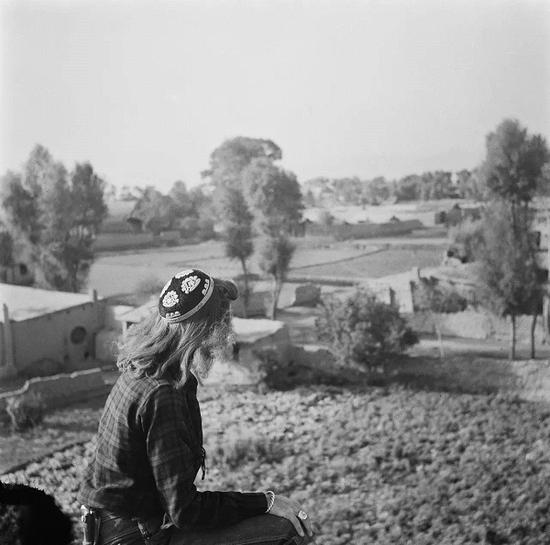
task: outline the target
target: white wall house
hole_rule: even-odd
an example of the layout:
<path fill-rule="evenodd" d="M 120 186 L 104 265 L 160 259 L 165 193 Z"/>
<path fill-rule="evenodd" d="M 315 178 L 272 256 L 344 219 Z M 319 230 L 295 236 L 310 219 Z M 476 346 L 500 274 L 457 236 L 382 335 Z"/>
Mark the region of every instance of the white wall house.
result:
<path fill-rule="evenodd" d="M 12 376 L 18 373 L 35 374 L 33 370 L 40 374 L 39 368 L 45 362 L 61 371 L 69 371 L 91 367 L 95 355 L 95 337 L 104 324 L 105 316 L 105 304 L 97 298 L 95 292 L 90 295 L 60 292 L 6 284 L 0 284 L 0 306 L 2 310 L 0 314 L 0 378 Z"/>

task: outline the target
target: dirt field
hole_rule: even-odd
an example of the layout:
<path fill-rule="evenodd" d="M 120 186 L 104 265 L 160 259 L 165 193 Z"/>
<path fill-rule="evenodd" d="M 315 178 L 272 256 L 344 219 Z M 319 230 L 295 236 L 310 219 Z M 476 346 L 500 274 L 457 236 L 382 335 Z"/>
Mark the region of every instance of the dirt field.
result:
<path fill-rule="evenodd" d="M 321 239 L 298 239 L 296 252 L 291 264 L 291 276 L 320 276 L 346 279 L 350 277 L 376 278 L 409 270 L 414 266 L 425 267 L 440 264 L 445 244 L 440 239 L 420 242 L 412 236 L 411 238 L 335 242 Z M 167 248 L 140 250 L 100 254 L 92 266 L 88 286 L 97 289 L 101 297 L 132 292 L 137 284 L 145 279 L 157 278 L 161 280 L 169 277 L 177 271 L 190 266 L 201 267 L 215 275 L 230 277 L 241 273 L 240 264 L 225 257 L 223 243 L 219 241 L 211 241 L 200 244 Z M 260 272 L 257 260 L 253 257 L 250 268 L 251 272 Z"/>

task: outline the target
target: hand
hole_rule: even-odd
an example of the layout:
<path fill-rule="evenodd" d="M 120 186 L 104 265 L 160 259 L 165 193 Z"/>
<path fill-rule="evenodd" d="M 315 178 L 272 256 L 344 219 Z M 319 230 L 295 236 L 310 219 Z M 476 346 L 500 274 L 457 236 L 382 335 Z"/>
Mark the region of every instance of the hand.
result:
<path fill-rule="evenodd" d="M 288 519 L 294 526 L 298 534 L 302 537 L 304 536 L 304 528 L 310 538 L 313 534 L 312 526 L 309 517 L 304 520 L 298 518 L 297 514 L 301 511 L 300 505 L 296 502 L 284 496 L 276 495 L 274 503 L 269 513 L 270 514 Z"/>

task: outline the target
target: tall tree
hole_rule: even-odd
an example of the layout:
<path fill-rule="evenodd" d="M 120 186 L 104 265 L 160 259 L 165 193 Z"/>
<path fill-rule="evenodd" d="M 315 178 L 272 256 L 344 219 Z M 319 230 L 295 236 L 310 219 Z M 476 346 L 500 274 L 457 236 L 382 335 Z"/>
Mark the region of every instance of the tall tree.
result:
<path fill-rule="evenodd" d="M 224 229 L 225 247 L 226 256 L 230 258 L 239 260 L 243 271 L 243 282 L 244 286 L 243 301 L 244 312 L 246 317 L 250 294 L 250 290 L 248 272 L 247 261 L 254 251 L 252 223 L 254 218 L 241 191 L 235 188 L 227 188 L 224 193 L 224 197 L 222 203 Z"/>
<path fill-rule="evenodd" d="M 542 298 L 542 289 L 536 290 L 531 279 L 538 271 L 536 263 L 529 255 L 533 243 L 531 213 L 528 205 L 544 183 L 544 169 L 550 158 L 550 154 L 545 139 L 540 135 L 529 135 L 527 130 L 516 120 L 506 119 L 499 124 L 494 132 L 489 133 L 486 139 L 486 157 L 481 170 L 484 181 L 491 198 L 500 202 L 501 218 L 494 220 L 495 225 L 490 227 L 501 231 L 502 241 L 486 230 L 486 234 L 489 241 L 488 246 L 494 245 L 495 261 L 501 252 L 500 258 L 510 260 L 509 269 L 504 273 L 494 273 L 497 279 L 503 274 L 501 280 L 508 288 L 505 308 L 512 320 L 512 351 L 515 351 L 515 321 L 517 302 L 516 288 L 512 289 L 511 285 L 522 284 L 525 292 L 518 291 L 526 302 L 532 301 L 531 295 Z M 532 331 L 532 353 L 534 353 L 534 332 L 538 310 L 533 310 Z M 497 222 L 503 222 L 509 217 L 510 225 L 508 232 Z M 508 243 L 513 247 L 507 251 L 505 244 L 507 234 L 511 239 Z M 485 261 L 486 270 L 491 270 L 491 265 Z M 515 275 L 512 281 L 509 275 Z"/>
<path fill-rule="evenodd" d="M 509 316 L 511 321 L 510 360 L 516 358 L 516 335 L 517 317 L 522 314 L 532 315 L 531 342 L 531 355 L 535 355 L 534 333 L 543 291 L 543 284 L 536 257 L 537 247 L 531 231 L 532 220 L 530 210 L 524 207 L 518 207 L 515 211 L 505 202 L 499 201 L 491 203 L 486 212 L 483 221 L 483 242 L 477 249 L 479 262 L 478 277 L 483 288 L 482 298 L 487 306 L 498 316 Z"/>
<path fill-rule="evenodd" d="M 388 183 L 382 175 L 369 181 L 364 185 L 362 195 L 362 204 L 368 204 L 377 205 L 390 198 L 390 188 Z"/>
<path fill-rule="evenodd" d="M 202 174 L 208 177 L 215 188 L 215 201 L 223 202 L 222 193 L 228 189 L 235 189 L 242 192 L 260 230 L 265 237 L 262 253 L 263 270 L 274 277 L 273 298 L 272 306 L 276 308 L 282 284 L 286 275 L 294 247 L 287 236 L 295 230 L 300 219 L 303 206 L 300 188 L 294 175 L 273 164 L 282 157 L 281 149 L 270 140 L 240 137 L 224 141 L 210 156 L 210 168 Z"/>
<path fill-rule="evenodd" d="M 408 175 L 401 179 L 395 183 L 394 192 L 397 201 L 405 201 L 418 200 L 421 198 L 422 184 L 422 180 L 420 176 L 416 175 Z"/>
<path fill-rule="evenodd" d="M 545 139 L 540 135 L 529 135 L 527 129 L 521 126 L 517 120 L 506 119 L 498 125 L 494 132 L 489 133 L 486 139 L 486 158 L 482 167 L 482 174 L 486 184 L 493 197 L 501 198 L 509 202 L 514 209 L 519 205 L 524 205 L 532 200 L 538 188 L 543 181 L 544 166 L 550 159 L 550 155 Z"/>
<path fill-rule="evenodd" d="M 295 247 L 289 237 L 294 233 L 300 219 L 303 207 L 301 193 L 299 185 L 294 174 L 284 170 L 265 159 L 255 159 L 243 173 L 243 184 L 255 214 L 259 229 L 264 235 L 260 255 L 260 265 L 263 271 L 271 276 L 273 280 L 272 301 L 270 314 L 271 318 L 275 319 L 277 306 L 283 283 L 286 279 Z"/>
<path fill-rule="evenodd" d="M 184 181 L 178 180 L 173 185 L 168 194 L 174 203 L 176 207 L 176 212 L 178 217 L 182 218 L 192 214 L 192 204 L 190 198 L 189 192 Z"/>
<path fill-rule="evenodd" d="M 211 153 L 210 158 L 210 165 L 208 169 L 202 172 L 202 176 L 209 178 L 212 184 L 216 187 L 225 186 L 240 186 L 240 176 L 244 169 L 255 159 L 264 159 L 272 162 L 282 159 L 282 151 L 273 141 L 265 139 L 245 137 L 240 136 L 226 140 Z"/>
<path fill-rule="evenodd" d="M 255 159 L 242 174 L 243 185 L 248 199 L 256 213 L 260 230 L 268 234 L 277 235 L 281 232 L 292 235 L 301 219 L 303 207 L 301 190 L 295 175 L 273 164 L 267 159 Z"/>
<path fill-rule="evenodd" d="M 0 279 L 3 283 L 8 281 L 8 276 L 7 272 L 14 264 L 14 241 L 10 232 L 2 225 L 0 225 Z"/>
<path fill-rule="evenodd" d="M 18 232 L 32 244 L 34 244 L 39 240 L 41 227 L 40 228 L 38 203 L 32 192 L 23 185 L 22 176 L 9 170 L 1 179 L 0 183 L 1 203 L 2 208 L 6 214 L 8 222 L 12 229 Z"/>
<path fill-rule="evenodd" d="M 471 171 L 467 169 L 463 169 L 457 172 L 456 171 L 458 193 L 461 198 L 474 200 L 478 201 L 486 199 L 486 188 L 480 175 L 479 169 L 476 168 Z"/>
<path fill-rule="evenodd" d="M 295 250 L 295 245 L 291 241 L 287 234 L 281 231 L 278 235 L 272 234 L 263 238 L 260 251 L 260 268 L 273 279 L 273 289 L 269 316 L 272 320 L 276 319 L 277 307 L 278 302 L 283 285 L 287 277 L 291 260 Z"/>
<path fill-rule="evenodd" d="M 63 264 L 68 273 L 68 281 L 70 290 L 76 292 L 85 284 L 93 258 L 93 242 L 107 213 L 107 207 L 104 200 L 104 192 L 105 182 L 95 173 L 91 163 L 77 164 L 71 175 L 71 182 L 69 198 L 71 210 L 70 224 L 64 235 L 64 242 L 60 257 Z"/>
<path fill-rule="evenodd" d="M 103 198 L 104 182 L 94 173 L 90 163 L 77 164 L 70 176 L 62 164 L 54 161 L 51 154 L 41 145 L 34 148 L 24 166 L 22 175 L 7 173 L 2 179 L 2 195 L 1 204 L 18 241 L 33 261 L 38 283 L 61 290 L 78 291 L 84 286 L 93 256 L 92 242 L 106 214 L 106 208 Z"/>

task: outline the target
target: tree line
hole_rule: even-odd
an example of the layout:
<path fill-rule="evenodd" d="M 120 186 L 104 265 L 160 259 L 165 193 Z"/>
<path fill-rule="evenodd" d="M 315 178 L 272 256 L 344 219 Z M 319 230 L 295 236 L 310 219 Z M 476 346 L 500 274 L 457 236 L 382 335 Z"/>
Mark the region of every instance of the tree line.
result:
<path fill-rule="evenodd" d="M 23 261 L 33 267 L 36 285 L 40 287 L 77 292 L 85 285 L 93 258 L 93 242 L 107 213 L 104 195 L 105 181 L 98 176 L 89 162 L 76 163 L 70 172 L 60 161 L 56 161 L 45 147 L 37 145 L 31 152 L 20 172 L 8 171 L 0 180 L 0 266 L 6 269 L 14 266 L 18 262 Z"/>
<path fill-rule="evenodd" d="M 461 199 L 482 200 L 486 199 L 486 190 L 479 167 L 471 170 L 465 169 L 455 172 L 440 170 L 408 175 L 396 180 L 388 180 L 383 175 L 370 179 L 361 179 L 357 177 L 332 178 L 320 177 L 311 179 L 303 183 L 304 201 L 307 206 L 346 205 L 378 205 L 387 201 L 399 202 L 450 199 Z"/>
<path fill-rule="evenodd" d="M 224 142 L 211 153 L 208 169 L 201 173 L 206 183 L 199 187 L 188 189 L 183 181 L 176 181 L 166 196 L 153 186 L 123 191 L 123 198 L 135 201 L 130 220 L 139 220 L 146 229 L 155 233 L 176 228 L 189 240 L 213 238 L 215 222 L 221 223 L 227 256 L 242 264 L 245 307 L 250 293 L 248 261 L 254 251 L 259 251 L 261 269 L 274 279 L 271 313 L 274 317 L 277 301 L 295 248 L 290 237 L 294 234 L 301 219 L 302 195 L 296 176 L 276 163 L 282 156 L 281 149 L 270 140 L 238 137 Z M 94 256 L 93 243 L 107 214 L 106 195 L 113 193 L 89 162 L 76 163 L 71 172 L 42 145 L 36 145 L 19 172 L 9 171 L 0 179 L 0 266 L 4 271 L 20 261 L 32 266 L 36 286 L 60 290 L 77 292 L 84 288 Z"/>

